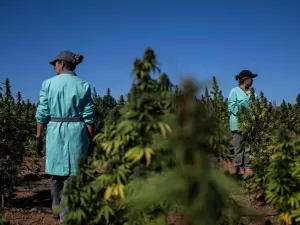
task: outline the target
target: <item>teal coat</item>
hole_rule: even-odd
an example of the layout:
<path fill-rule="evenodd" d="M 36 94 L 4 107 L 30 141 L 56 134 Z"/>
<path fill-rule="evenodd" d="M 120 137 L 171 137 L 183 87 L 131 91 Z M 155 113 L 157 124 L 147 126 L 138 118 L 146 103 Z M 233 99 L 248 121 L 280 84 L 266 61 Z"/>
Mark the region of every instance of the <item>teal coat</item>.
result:
<path fill-rule="evenodd" d="M 46 126 L 46 159 L 45 172 L 51 175 L 64 176 L 75 175 L 77 170 L 77 163 L 79 156 L 88 154 L 88 135 L 85 123 L 89 124 L 93 124 L 95 120 L 94 111 L 94 105 L 91 93 L 91 89 L 89 84 L 70 72 L 71 73 L 64 73 L 49 79 L 43 82 L 39 97 L 39 101 L 36 113 L 36 122 Z M 57 122 L 49 121 L 49 117 L 82 117 L 85 122 Z"/>
<path fill-rule="evenodd" d="M 240 130 L 238 128 L 237 114 L 241 106 L 242 107 L 243 106 L 248 108 L 249 106 L 249 98 L 250 96 L 245 93 L 239 86 L 235 87 L 230 91 L 228 99 L 228 110 L 230 115 L 229 122 L 230 130 L 232 131 L 236 131 Z"/>

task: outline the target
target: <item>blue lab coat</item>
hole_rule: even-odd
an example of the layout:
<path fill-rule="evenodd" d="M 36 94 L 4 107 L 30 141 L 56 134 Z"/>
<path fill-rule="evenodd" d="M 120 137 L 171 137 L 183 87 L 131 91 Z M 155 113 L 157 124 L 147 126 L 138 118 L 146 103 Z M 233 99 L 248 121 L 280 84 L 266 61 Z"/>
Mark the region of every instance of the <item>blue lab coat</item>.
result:
<path fill-rule="evenodd" d="M 237 114 L 239 110 L 242 106 L 248 108 L 249 106 L 249 102 L 250 94 L 251 93 L 247 94 L 238 86 L 236 87 L 235 87 L 230 91 L 228 99 L 228 110 L 230 114 L 229 122 L 230 130 L 231 131 L 239 131 L 238 127 Z M 257 96 L 256 93 L 255 96 Z"/>
<path fill-rule="evenodd" d="M 51 175 L 62 176 L 75 175 L 77 170 L 77 163 L 79 156 L 88 154 L 88 135 L 85 123 L 89 124 L 93 124 L 95 120 L 94 107 L 90 85 L 86 82 L 77 77 L 75 73 L 70 72 L 66 72 L 44 81 L 41 88 L 39 98 L 36 114 L 36 122 L 46 126 L 46 159 L 45 172 Z M 58 122 L 48 121 L 52 117 L 82 117 L 84 121 L 82 122 Z"/>

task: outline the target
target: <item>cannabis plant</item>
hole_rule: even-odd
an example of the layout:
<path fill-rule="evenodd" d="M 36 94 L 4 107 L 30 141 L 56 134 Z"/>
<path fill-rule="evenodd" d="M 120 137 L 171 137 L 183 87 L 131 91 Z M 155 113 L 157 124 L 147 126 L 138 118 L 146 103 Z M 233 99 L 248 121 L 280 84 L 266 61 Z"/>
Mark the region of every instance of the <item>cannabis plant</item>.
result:
<path fill-rule="evenodd" d="M 219 128 L 219 125 L 213 114 L 208 111 L 203 103 L 195 99 L 197 88 L 191 80 L 184 81 L 183 90 L 178 96 L 177 101 L 177 110 L 175 120 L 172 124 L 173 132 L 167 139 L 166 147 L 175 160 L 175 166 L 166 170 L 162 173 L 158 173 L 154 174 L 143 181 L 135 180 L 128 185 L 135 186 L 136 191 L 128 196 L 121 204 L 131 208 L 125 215 L 128 219 L 127 224 L 139 224 L 148 225 L 152 224 L 163 225 L 167 224 L 168 207 L 163 211 L 155 211 L 155 207 L 162 203 L 166 206 L 168 205 L 177 205 L 177 209 L 182 211 L 191 225 L 214 225 L 224 218 L 223 214 L 226 208 L 226 214 L 232 220 L 227 224 L 237 224 L 241 211 L 229 196 L 232 191 L 238 189 L 234 181 L 224 175 L 218 166 L 212 159 L 211 154 L 214 148 L 211 142 L 211 137 L 215 135 Z M 153 212 L 151 216 L 145 217 L 145 212 L 149 212 L 151 209 Z"/>
<path fill-rule="evenodd" d="M 279 123 L 275 119 L 273 115 L 273 111 L 272 106 L 269 106 L 267 100 L 261 92 L 259 97 L 255 97 L 254 89 L 251 89 L 250 97 L 250 101 L 249 108 L 241 108 L 241 109 L 238 115 L 238 119 L 239 127 L 245 139 L 245 144 L 247 153 L 250 157 L 251 166 L 253 170 L 253 175 L 245 177 L 245 181 L 246 187 L 257 192 L 256 197 L 258 199 L 264 199 L 265 195 L 265 187 L 266 171 L 269 165 L 269 160 L 272 153 L 268 147 L 269 143 L 270 136 L 273 132 L 278 127 Z"/>
<path fill-rule="evenodd" d="M 153 173 L 162 171 L 164 167 L 168 166 L 172 160 L 165 155 L 162 147 L 155 144 L 173 131 L 166 121 L 172 106 L 172 101 L 169 100 L 171 93 L 170 88 L 171 84 L 165 74 L 160 75 L 158 79 L 151 78 L 151 72 L 158 72 L 158 67 L 153 50 L 147 49 L 142 59 L 135 59 L 133 73 L 135 77 L 130 93 L 128 101 L 121 109 L 117 109 L 109 115 L 114 119 L 106 123 L 102 133 L 98 134 L 95 139 L 99 149 L 94 155 L 91 165 L 91 169 L 80 170 L 78 177 L 74 184 L 76 192 L 70 188 L 66 195 L 68 204 L 73 205 L 70 213 L 66 219 L 66 224 L 98 224 L 100 220 L 104 224 L 124 224 L 127 220 L 122 215 L 130 209 L 119 204 L 126 196 L 126 187 L 132 180 L 139 179 L 144 179 Z M 88 173 L 91 180 L 81 180 L 82 174 L 89 170 L 95 172 L 94 175 Z M 85 199 L 88 209 L 80 206 L 81 199 Z M 82 215 L 80 220 L 75 215 L 75 213 Z M 102 193 L 101 198 L 97 195 Z M 98 199 L 92 196 L 98 196 Z"/>
<path fill-rule="evenodd" d="M 300 224 L 300 139 L 290 133 L 287 129 L 281 128 L 276 136 L 272 140 L 270 147 L 269 146 L 269 150 L 276 153 L 271 157 L 271 162 L 266 175 L 266 198 L 267 202 L 277 207 L 280 213 L 280 219 L 284 224 L 289 225 L 293 225 Z"/>

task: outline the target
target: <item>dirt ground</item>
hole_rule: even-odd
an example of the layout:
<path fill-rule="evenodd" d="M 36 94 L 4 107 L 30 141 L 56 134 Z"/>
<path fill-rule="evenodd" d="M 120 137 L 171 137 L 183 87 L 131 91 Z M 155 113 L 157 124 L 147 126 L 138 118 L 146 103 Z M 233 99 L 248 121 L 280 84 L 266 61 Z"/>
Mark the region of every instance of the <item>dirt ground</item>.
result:
<path fill-rule="evenodd" d="M 51 212 L 50 176 L 44 173 L 44 166 L 42 162 L 40 162 L 38 167 L 40 171 L 35 173 L 30 170 L 23 170 L 20 176 L 20 184 L 17 188 L 16 194 L 13 199 L 6 201 L 6 206 L 4 212 L 4 219 L 14 225 L 54 225 L 59 224 L 59 221 L 52 217 Z M 245 224 L 252 225 L 275 224 L 274 221 L 276 216 L 276 212 L 271 207 L 261 204 L 253 199 L 253 194 L 244 193 L 239 195 L 235 195 L 234 197 L 239 203 L 239 204 L 248 206 L 255 212 L 261 215 L 263 218 L 258 221 L 252 221 L 246 218 L 245 220 Z M 187 225 L 186 221 L 180 216 L 173 214 L 168 220 L 175 225 Z M 225 170 L 231 173 L 235 172 L 231 162 L 223 162 L 222 164 Z"/>

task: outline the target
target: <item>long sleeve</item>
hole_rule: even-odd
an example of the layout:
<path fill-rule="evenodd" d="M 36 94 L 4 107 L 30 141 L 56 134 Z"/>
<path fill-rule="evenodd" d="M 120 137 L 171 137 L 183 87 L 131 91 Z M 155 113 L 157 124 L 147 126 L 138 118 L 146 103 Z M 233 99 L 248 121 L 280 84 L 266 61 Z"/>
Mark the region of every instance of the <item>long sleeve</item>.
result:
<path fill-rule="evenodd" d="M 82 115 L 85 123 L 88 124 L 94 124 L 95 122 L 94 104 L 93 97 L 92 99 L 92 94 L 90 86 L 89 85 L 85 96 L 84 102 L 85 104 L 84 109 Z"/>
<path fill-rule="evenodd" d="M 236 91 L 233 89 L 232 91 L 231 89 L 228 99 L 228 109 L 229 113 L 233 113 L 231 114 L 236 115 L 238 111 L 238 108 L 237 95 Z"/>
<path fill-rule="evenodd" d="M 39 100 L 36 112 L 36 122 L 40 124 L 47 124 L 49 120 L 50 113 L 50 109 L 49 109 L 47 91 L 46 87 L 46 83 L 45 80 L 42 84 L 42 88 L 41 88 L 39 96 Z"/>

